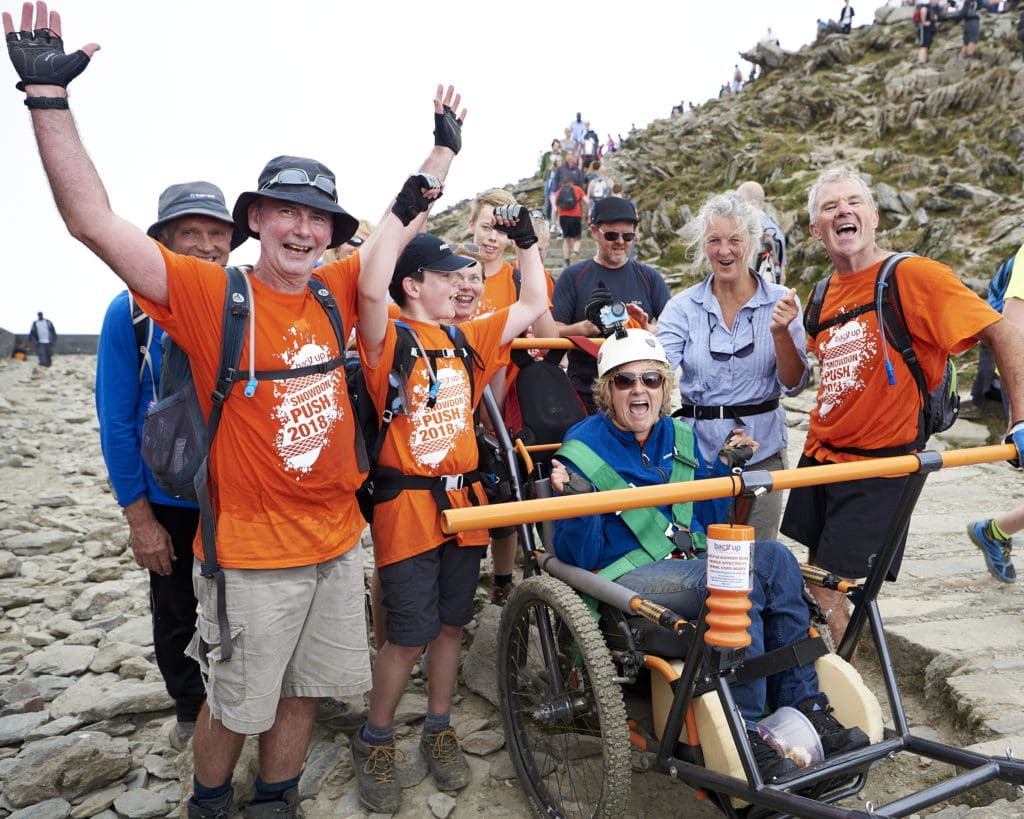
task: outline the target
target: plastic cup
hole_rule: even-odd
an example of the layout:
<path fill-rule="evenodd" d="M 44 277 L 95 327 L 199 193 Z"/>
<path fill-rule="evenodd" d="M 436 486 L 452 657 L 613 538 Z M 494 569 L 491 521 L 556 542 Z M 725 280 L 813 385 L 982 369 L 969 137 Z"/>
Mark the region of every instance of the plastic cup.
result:
<path fill-rule="evenodd" d="M 801 768 L 821 761 L 824 757 L 820 738 L 809 719 L 795 708 L 783 706 L 757 723 L 757 729 L 762 738 L 782 756 L 791 760 Z"/>

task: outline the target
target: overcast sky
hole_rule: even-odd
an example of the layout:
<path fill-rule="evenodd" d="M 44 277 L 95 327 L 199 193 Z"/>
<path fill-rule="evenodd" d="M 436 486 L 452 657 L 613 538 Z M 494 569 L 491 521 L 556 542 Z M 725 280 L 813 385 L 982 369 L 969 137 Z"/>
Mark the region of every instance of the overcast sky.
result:
<path fill-rule="evenodd" d="M 730 78 L 740 50 L 753 46 L 770 25 L 786 49 L 794 50 L 814 38 L 816 19 L 838 16 L 841 0 L 774 0 L 590 2 L 558 5 L 536 0 L 490 3 L 479 0 L 272 3 L 235 0 L 72 0 L 52 0 L 51 7 L 61 12 L 68 51 L 94 40 L 103 48 L 70 88 L 72 109 L 116 211 L 144 229 L 155 220 L 157 195 L 170 183 L 205 178 L 223 187 L 230 207 L 239 193 L 252 189 L 266 160 L 283 152 L 319 158 L 338 175 L 341 204 L 356 216 L 376 220 L 407 175 L 415 170 L 432 145 L 432 99 L 437 82 L 455 84 L 469 109 L 462 150 L 449 176 L 445 199 L 452 203 L 532 174 L 544 147 L 581 111 L 604 139 L 668 115 L 673 103 L 705 100 Z M 37 310 L 43 310 L 61 333 L 97 333 L 108 302 L 122 288 L 118 279 L 89 252 L 67 235 L 49 195 L 12 67 L 0 65 L 0 143 L 4 171 L 0 189 L 0 327 L 25 334 Z M 231 255 L 234 263 L 255 261 L 259 246 L 252 239 Z M 869 24 L 875 6 L 856 4 L 856 24 Z M 20 4 L 0 3 L 20 21 Z"/>

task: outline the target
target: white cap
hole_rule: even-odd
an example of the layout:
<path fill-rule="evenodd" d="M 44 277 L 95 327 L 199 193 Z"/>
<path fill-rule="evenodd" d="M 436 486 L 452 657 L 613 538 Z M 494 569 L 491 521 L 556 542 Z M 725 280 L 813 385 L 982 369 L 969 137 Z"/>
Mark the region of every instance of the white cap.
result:
<path fill-rule="evenodd" d="M 614 335 L 604 341 L 600 348 L 597 360 L 598 376 L 602 376 L 620 365 L 637 361 L 653 360 L 668 365 L 667 356 L 661 344 L 653 334 L 646 330 L 632 328 L 625 331 L 627 336 L 620 338 Z"/>

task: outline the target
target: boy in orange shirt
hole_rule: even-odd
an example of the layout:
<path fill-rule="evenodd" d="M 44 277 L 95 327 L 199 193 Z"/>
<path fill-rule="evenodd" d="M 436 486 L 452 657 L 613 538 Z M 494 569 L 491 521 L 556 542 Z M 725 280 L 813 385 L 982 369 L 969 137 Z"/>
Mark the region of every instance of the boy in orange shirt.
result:
<path fill-rule="evenodd" d="M 395 772 L 394 714 L 411 671 L 427 645 L 430 652 L 427 713 L 420 748 L 440 789 L 455 790 L 469 784 L 470 772 L 450 723 L 450 708 L 460 655 L 462 626 L 473 617 L 473 597 L 488 533 L 479 530 L 448 537 L 440 530 L 440 508 L 462 508 L 487 502 L 476 471 L 478 456 L 472 413 L 486 384 L 509 360 L 510 343 L 547 308 L 543 268 L 529 216 L 524 207 L 512 204 L 495 210 L 496 223 L 517 243 L 517 263 L 523 275 L 518 301 L 486 318 L 458 325 L 473 353 L 466 357 L 440 351 L 458 349 L 441 322 L 454 320 L 456 289 L 451 274 L 474 264 L 472 259 L 454 256 L 446 243 L 431 234 L 419 234 L 396 261 L 398 243 L 387 238 L 401 229 L 401 222 L 390 212 L 381 227 L 385 238 L 360 278 L 357 340 L 368 390 L 378 408 L 387 394 L 399 329 L 388 316 L 386 290 L 399 306 L 401 319 L 413 332 L 421 350 L 404 385 L 408 406 L 390 422 L 374 473 L 374 547 L 387 615 L 387 640 L 377 651 L 368 722 L 352 741 L 353 762 L 362 801 L 376 812 L 396 812 L 402 799 Z"/>

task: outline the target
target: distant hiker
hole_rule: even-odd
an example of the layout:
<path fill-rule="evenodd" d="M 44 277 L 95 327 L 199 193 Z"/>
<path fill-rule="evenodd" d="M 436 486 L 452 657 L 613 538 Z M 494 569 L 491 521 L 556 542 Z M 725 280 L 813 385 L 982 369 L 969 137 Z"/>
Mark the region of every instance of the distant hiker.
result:
<path fill-rule="evenodd" d="M 845 0 L 839 16 L 839 21 L 842 33 L 848 34 L 851 30 L 852 22 L 855 12 L 849 0 Z"/>
<path fill-rule="evenodd" d="M 980 17 L 980 0 L 963 0 L 959 13 L 963 23 L 962 39 L 963 45 L 960 52 L 960 57 L 967 59 L 973 58 L 976 46 L 980 39 L 981 22 Z"/>
<path fill-rule="evenodd" d="M 927 62 L 929 49 L 933 41 L 937 27 L 938 12 L 936 7 L 931 4 L 930 0 L 917 0 L 913 16 L 913 22 L 917 25 L 918 41 L 918 50 L 917 67 L 923 67 Z"/>
<path fill-rule="evenodd" d="M 743 76 L 742 72 L 737 64 L 734 64 L 734 70 L 731 88 L 731 92 L 735 93 L 739 91 L 743 82 Z"/>
<path fill-rule="evenodd" d="M 786 238 L 781 228 L 765 211 L 765 199 L 763 187 L 757 181 L 744 181 L 737 189 L 737 193 L 756 210 L 759 216 L 763 232 L 754 268 L 772 283 L 786 284 Z"/>
<path fill-rule="evenodd" d="M 29 335 L 29 340 L 35 343 L 39 364 L 44 367 L 51 367 L 52 357 L 53 346 L 57 339 L 57 335 L 53 323 L 48 319 L 44 318 L 43 312 L 39 311 L 30 328 Z"/>

